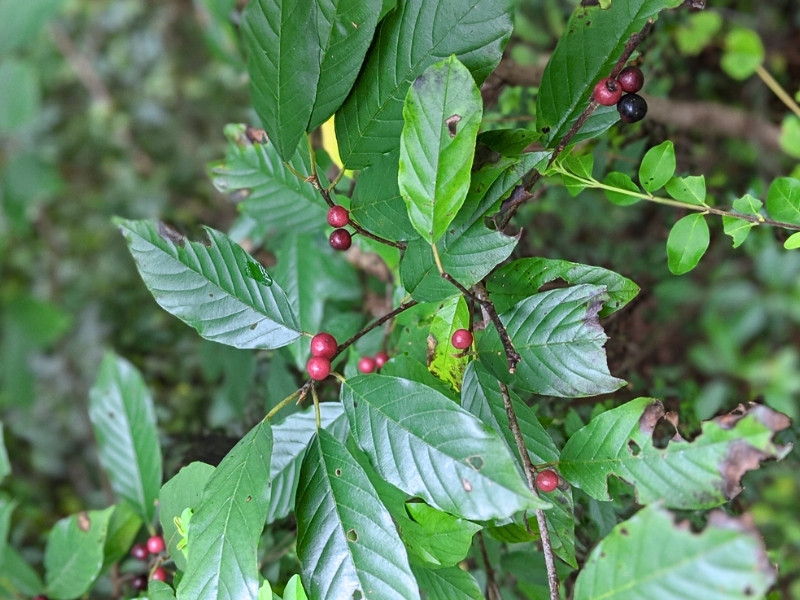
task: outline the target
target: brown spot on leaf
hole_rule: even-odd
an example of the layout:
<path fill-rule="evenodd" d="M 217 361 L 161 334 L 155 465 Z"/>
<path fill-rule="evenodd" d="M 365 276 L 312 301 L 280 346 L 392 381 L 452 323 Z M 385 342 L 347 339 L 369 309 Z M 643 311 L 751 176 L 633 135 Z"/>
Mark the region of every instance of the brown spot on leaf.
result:
<path fill-rule="evenodd" d="M 623 527 L 619 529 L 621 535 L 626 537 L 629 536 L 629 532 L 627 528 Z"/>
<path fill-rule="evenodd" d="M 183 247 L 185 243 L 185 237 L 177 231 L 162 221 L 157 221 L 157 233 L 164 239 L 171 242 L 179 247 Z"/>
<path fill-rule="evenodd" d="M 729 413 L 713 419 L 713 421 L 719 425 L 719 427 L 725 430 L 730 430 L 746 415 L 747 411 L 744 405 L 741 404 Z"/>
<path fill-rule="evenodd" d="M 646 407 L 639 420 L 639 428 L 641 432 L 648 435 L 652 435 L 659 420 L 665 413 L 663 405 L 659 400 L 654 400 L 651 404 Z"/>
<path fill-rule="evenodd" d="M 465 478 L 462 478 L 462 485 L 464 489 L 468 493 L 472 491 L 472 486 L 470 482 L 470 481 Z"/>
<path fill-rule="evenodd" d="M 250 126 L 247 126 L 245 132 L 247 139 L 252 143 L 256 143 L 263 144 L 267 143 L 268 139 L 267 134 L 265 130 L 261 129 L 254 128 Z"/>
<path fill-rule="evenodd" d="M 599 322 L 598 316 L 603 307 L 603 301 L 601 296 L 599 293 L 589 301 L 586 306 L 586 315 L 584 318 L 584 325 L 589 329 L 603 333 L 603 329 Z"/>
<path fill-rule="evenodd" d="M 426 357 L 427 365 L 429 368 L 434 359 L 435 355 L 436 348 L 438 343 L 435 337 L 431 334 L 429 334 L 426 341 L 427 343 L 427 350 Z"/>
<path fill-rule="evenodd" d="M 728 501 L 740 493 L 743 489 L 740 485 L 740 481 L 743 475 L 748 471 L 758 468 L 761 461 L 766 459 L 770 456 L 755 448 L 743 440 L 735 440 L 729 445 L 727 455 L 720 465 L 719 470 L 722 477 L 722 492 Z"/>
<path fill-rule="evenodd" d="M 454 114 L 444 120 L 448 128 L 449 137 L 453 138 L 456 136 L 457 130 L 457 124 L 461 121 L 462 117 L 458 114 Z"/>
<path fill-rule="evenodd" d="M 776 574 L 774 569 L 766 553 L 764 546 L 763 537 L 756 527 L 751 514 L 746 513 L 738 517 L 730 516 L 719 510 L 715 510 L 710 513 L 708 521 L 709 525 L 723 529 L 733 530 L 750 537 L 757 542 L 757 556 L 758 570 L 766 574 L 773 582 Z"/>
<path fill-rule="evenodd" d="M 247 188 L 242 188 L 231 193 L 228 197 L 231 202 L 235 203 L 239 203 L 247 199 L 251 194 L 251 190 Z"/>
<path fill-rule="evenodd" d="M 86 532 L 90 529 L 91 525 L 91 519 L 85 511 L 82 511 L 77 514 L 77 522 L 78 526 L 81 531 Z"/>

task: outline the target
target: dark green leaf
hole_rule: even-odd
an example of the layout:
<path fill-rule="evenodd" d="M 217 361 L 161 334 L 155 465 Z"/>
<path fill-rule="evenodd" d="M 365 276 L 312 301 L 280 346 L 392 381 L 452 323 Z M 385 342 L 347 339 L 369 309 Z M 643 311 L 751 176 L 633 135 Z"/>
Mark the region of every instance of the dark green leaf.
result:
<path fill-rule="evenodd" d="M 501 129 L 497 130 L 486 131 L 479 133 L 477 140 L 478 144 L 482 144 L 494 151 L 506 156 L 515 157 L 521 155 L 524 149 L 537 140 L 541 135 L 529 129 Z"/>
<path fill-rule="evenodd" d="M 44 585 L 39 575 L 19 553 L 10 546 L 5 546 L 0 557 L 0 591 L 8 590 L 10 594 L 18 592 L 27 596 L 33 596 L 44 592 Z"/>
<path fill-rule="evenodd" d="M 800 180 L 789 177 L 782 177 L 774 180 L 769 188 L 766 203 L 767 210 L 773 219 L 797 225 L 800 225 Z"/>
<path fill-rule="evenodd" d="M 481 96 L 469 71 L 454 55 L 427 68 L 414 82 L 408 91 L 403 108 L 404 126 L 401 134 L 398 179 L 399 188 L 407 207 L 410 221 L 422 238 L 430 245 L 440 239 L 465 201 L 470 185 L 470 174 L 477 133 L 482 117 Z"/>
<path fill-rule="evenodd" d="M 435 566 L 444 567 L 454 566 L 465 558 L 469 550 L 474 534 L 483 528 L 481 526 L 441 511 L 420 502 L 409 502 L 404 505 L 407 515 L 416 526 L 413 530 L 401 524 L 401 533 L 408 544 L 410 534 L 418 542 L 417 547 L 423 547 L 427 556 L 433 559 Z"/>
<path fill-rule="evenodd" d="M 420 383 L 393 377 L 371 375 L 348 379 L 340 391 L 354 438 L 382 477 L 408 494 L 419 496 L 434 507 L 468 519 L 481 520 L 506 517 L 520 510 L 549 506 L 530 493 L 504 441 L 476 418 L 439 392 Z"/>
<path fill-rule="evenodd" d="M 178 569 L 185 572 L 187 568 L 187 562 L 183 552 L 176 547 L 182 538 L 173 520 L 180 517 L 184 510 L 188 508 L 195 510 L 201 505 L 205 487 L 215 468 L 202 462 L 193 462 L 183 468 L 162 487 L 159 497 L 159 516 L 162 527 L 163 536 L 167 545 L 169 554 Z"/>
<path fill-rule="evenodd" d="M 701 598 L 711 600 L 729 600 L 762 598 L 777 576 L 765 551 L 760 534 L 746 518 L 730 517 L 721 512 L 713 512 L 704 531 L 695 534 L 687 523 L 677 524 L 669 512 L 658 506 L 651 506 L 642 509 L 630 519 L 618 525 L 593 551 L 576 581 L 575 600 L 606 598 L 616 600 L 684 600 L 688 598 Z"/>
<path fill-rule="evenodd" d="M 6 547 L 7 543 L 11 515 L 18 503 L 12 500 L 11 497 L 3 492 L 0 492 L 0 556 L 2 556 L 2 550 Z"/>
<path fill-rule="evenodd" d="M 254 107 L 281 156 L 286 161 L 293 155 L 305 131 L 314 129 L 326 121 L 341 105 L 353 84 L 373 36 L 382 4 L 380 0 L 282 0 L 278 2 L 255 0 L 248 4 L 243 17 L 244 37 L 250 54 L 248 63 Z"/>
<path fill-rule="evenodd" d="M 419 599 L 419 594 L 409 567 L 406 551 L 398 536 L 391 518 L 364 472 L 342 443 L 324 430 L 320 430 L 310 443 L 302 464 L 297 492 L 296 515 L 298 524 L 297 549 L 306 588 L 311 598 L 324 600 L 374 597 L 389 600 L 398 599 Z"/>
<path fill-rule="evenodd" d="M 215 187 L 221 192 L 243 201 L 239 206 L 242 213 L 254 219 L 267 237 L 273 240 L 291 232 L 295 233 L 318 232 L 325 226 L 328 207 L 318 192 L 308 183 L 302 180 L 289 170 L 271 143 L 253 143 L 246 137 L 244 125 L 229 125 L 224 129 L 229 142 L 225 161 L 210 165 L 209 169 Z M 300 148 L 289 162 L 293 169 L 304 175 L 310 173 L 309 153 Z"/>
<path fill-rule="evenodd" d="M 7 54 L 12 50 L 27 42 L 31 41 L 46 21 L 55 15 L 63 4 L 63 0 L 31 0 L 30 2 L 20 3 L 13 0 L 0 0 L 0 54 Z"/>
<path fill-rule="evenodd" d="M 520 456 L 509 423 L 498 380 L 476 361 L 472 361 L 465 374 L 461 398 L 462 407 L 478 417 L 504 438 L 509 449 L 518 460 Z M 567 563 L 577 568 L 574 550 L 574 512 L 571 491 L 557 488 L 552 493 L 542 495 L 553 504 L 553 508 L 545 512 L 553 549 L 558 556 Z M 533 411 L 511 391 L 510 397 L 530 459 L 534 465 L 556 463 L 559 459 L 559 452 L 551 438 L 539 422 Z M 524 468 L 520 459 L 519 468 Z"/>
<path fill-rule="evenodd" d="M 668 194 L 674 199 L 696 205 L 705 205 L 706 191 L 705 179 L 703 175 L 691 177 L 674 177 L 668 181 L 665 188 Z"/>
<path fill-rule="evenodd" d="M 487 288 L 498 312 L 504 312 L 520 301 L 538 292 L 543 285 L 559 278 L 570 284 L 591 284 L 605 287 L 608 297 L 599 316 L 604 317 L 622 308 L 636 296 L 640 289 L 634 282 L 610 270 L 561 260 L 531 257 L 517 260 L 498 269 L 487 282 Z"/>
<path fill-rule="evenodd" d="M 745 194 L 743 197 L 739 198 L 733 202 L 733 209 L 743 214 L 747 214 L 756 216 L 760 216 L 760 211 L 763 205 L 761 201 L 749 194 Z"/>
<path fill-rule="evenodd" d="M 454 54 L 471 71 L 476 83 L 480 85 L 501 59 L 503 48 L 511 33 L 513 8 L 511 0 L 448 0 L 432 3 L 425 0 L 399 0 L 397 6 L 380 25 L 368 57 L 352 91 L 336 115 L 336 129 L 340 155 L 348 169 L 363 169 L 381 155 L 396 148 L 403 127 L 402 108 L 410 84 L 431 65 Z"/>
<path fill-rule="evenodd" d="M 470 323 L 468 306 L 462 296 L 445 301 L 434 317 L 429 334 L 429 347 L 435 345 L 432 358 L 429 365 L 429 370 L 441 380 L 448 383 L 456 389 L 460 388 L 464 371 L 469 361 L 469 357 L 452 346 L 451 339 L 454 332 L 459 329 L 469 329 Z"/>
<path fill-rule="evenodd" d="M 694 510 L 719 506 L 741 492 L 740 478 L 747 471 L 758 467 L 760 460 L 783 457 L 791 448 L 773 443 L 773 434 L 789 426 L 789 418 L 760 404 L 747 411 L 738 411 L 702 424 L 702 434 L 689 443 L 677 436 L 664 448 L 654 447 L 652 436 L 655 425 L 665 412 L 660 400 L 640 398 L 599 415 L 570 438 L 562 451 L 559 469 L 564 478 L 597 500 L 609 501 L 607 478 L 614 474 L 635 486 L 638 504 L 647 504 L 660 500 L 668 507 Z"/>
<path fill-rule="evenodd" d="M 670 232 L 667 242 L 668 265 L 671 272 L 676 275 L 684 274 L 694 269 L 708 248 L 710 237 L 708 226 L 703 214 L 696 213 L 688 215 L 677 222 Z"/>
<path fill-rule="evenodd" d="M 3 424 L 0 420 L 0 482 L 8 475 L 11 473 L 11 466 L 5 445 L 4 438 Z"/>
<path fill-rule="evenodd" d="M 500 316 L 522 361 L 517 366 L 515 375 L 509 374 L 505 355 L 496 329 L 492 325 L 480 340 L 478 348 L 481 361 L 501 380 L 533 393 L 563 397 L 580 397 L 612 392 L 626 383 L 610 375 L 603 346 L 607 338 L 597 318 L 601 308 L 609 299 L 604 287 L 592 285 L 578 285 L 567 289 L 556 289 L 534 295 L 518 303 Z"/>
<path fill-rule="evenodd" d="M 750 231 L 756 224 L 735 217 L 723 216 L 722 219 L 723 221 L 724 233 L 730 236 L 733 240 L 733 247 L 736 248 L 740 246 L 746 239 Z"/>
<path fill-rule="evenodd" d="M 175 591 L 165 582 L 154 580 L 150 580 L 148 583 L 148 592 L 149 600 L 175 600 Z"/>
<path fill-rule="evenodd" d="M 257 549 L 269 507 L 270 487 L 270 464 L 273 442 L 271 430 L 268 423 L 262 422 L 255 427 L 229 452 L 208 480 L 201 505 L 195 511 L 189 524 L 187 570 L 178 587 L 178 600 L 237 600 L 256 599 L 259 585 L 259 573 L 257 561 Z"/>
<path fill-rule="evenodd" d="M 622 189 L 637 193 L 641 193 L 641 191 L 628 175 L 620 172 L 610 172 L 606 177 L 603 183 L 608 186 Z M 634 204 L 642 200 L 640 198 L 619 192 L 606 189 L 605 194 L 609 201 L 620 206 L 626 206 Z"/>
<path fill-rule="evenodd" d="M 90 391 L 89 412 L 97 441 L 100 460 L 114 490 L 119 497 L 129 502 L 144 522 L 151 522 L 155 513 L 155 501 L 158 496 L 162 478 L 162 462 L 152 398 L 138 370 L 125 359 L 107 351 L 101 364 L 95 384 Z"/>
<path fill-rule="evenodd" d="M 6 93 L 0 94 L 0 134 L 6 134 L 14 131 L 23 126 L 30 124 L 36 117 L 40 109 L 40 95 L 39 82 L 36 69 L 28 62 L 7 57 L 0 62 L 0 90 L 13 90 L 13 93 Z M 16 6 L 13 10 L 17 10 Z"/>
<path fill-rule="evenodd" d="M 471 574 L 457 567 L 453 567 L 442 569 L 428 569 L 412 565 L 412 570 L 422 593 L 421 600 L 483 600 L 484 598 L 480 588 Z"/>
<path fill-rule="evenodd" d="M 108 567 L 126 557 L 142 525 L 142 518 L 124 501 L 116 505 L 109 521 L 107 534 L 104 549 L 104 559 L 101 571 L 105 571 Z"/>
<path fill-rule="evenodd" d="M 268 523 L 287 516 L 295 506 L 295 496 L 299 479 L 300 467 L 308 445 L 317 429 L 314 409 L 312 407 L 304 411 L 294 413 L 273 428 L 274 448 L 272 455 L 270 473 L 272 479 L 270 503 L 266 521 Z M 325 402 L 320 405 L 322 426 L 340 440 L 346 439 L 349 431 L 342 404 L 337 402 Z"/>
<path fill-rule="evenodd" d="M 586 107 L 595 84 L 609 73 L 621 54 L 631 34 L 640 30 L 650 18 L 655 19 L 661 10 L 679 5 L 682 0 L 630 0 L 626 2 L 613 2 L 610 8 L 604 9 L 597 5 L 578 7 L 573 14 L 544 72 L 537 102 L 537 130 L 543 133 L 542 142 L 546 148 L 555 147 Z M 592 137 L 606 130 L 619 118 L 615 107 L 601 107 L 592 116 L 572 141 L 576 142 Z"/>
<path fill-rule="evenodd" d="M 373 163 L 359 174 L 351 206 L 351 218 L 363 227 L 376 234 L 394 241 L 414 239 L 419 236 L 409 220 L 406 205 L 400 193 L 397 181 L 398 177 L 399 151 L 376 157 Z"/>
<path fill-rule="evenodd" d="M 669 139 L 650 149 L 643 158 L 639 170 L 639 177 L 642 187 L 648 192 L 653 193 L 669 182 L 675 172 L 676 162 L 673 143 Z"/>
<path fill-rule="evenodd" d="M 421 383 L 432 388 L 455 401 L 457 401 L 457 397 L 451 386 L 434 376 L 425 365 L 414 358 L 404 354 L 394 357 L 381 369 L 381 374 L 388 376 L 404 378 Z M 423 344 L 425 339 L 423 335 Z"/>
<path fill-rule="evenodd" d="M 132 221 L 114 218 L 127 241 L 140 273 L 159 305 L 197 330 L 203 338 L 240 348 L 276 348 L 289 344 L 300 336 L 299 325 L 284 292 L 255 260 L 223 234 L 210 228 L 206 228 L 211 246 L 187 240 L 161 223 L 157 226 L 148 221 Z"/>
<path fill-rule="evenodd" d="M 103 552 L 110 518 L 115 507 L 111 507 L 104 510 L 83 512 L 62 519 L 56 523 L 49 536 L 45 552 L 44 563 L 46 573 L 47 595 L 54 600 L 71 600 L 79 597 L 86 593 L 101 571 L 103 563 Z"/>

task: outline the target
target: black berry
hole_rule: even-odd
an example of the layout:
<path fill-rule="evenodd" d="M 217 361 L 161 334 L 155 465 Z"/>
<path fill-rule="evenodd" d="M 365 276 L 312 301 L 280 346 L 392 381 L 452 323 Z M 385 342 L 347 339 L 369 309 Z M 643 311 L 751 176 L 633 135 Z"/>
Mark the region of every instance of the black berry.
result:
<path fill-rule="evenodd" d="M 538 473 L 536 477 L 536 485 L 539 490 L 543 492 L 552 492 L 558 485 L 558 475 L 552 470 L 548 469 Z"/>
<path fill-rule="evenodd" d="M 328 224 L 334 227 L 339 228 L 346 226 L 349 222 L 349 211 L 342 206 L 338 205 L 330 208 L 327 215 Z"/>
<path fill-rule="evenodd" d="M 306 369 L 309 376 L 316 381 L 320 381 L 326 378 L 330 374 L 331 368 L 330 361 L 326 358 L 319 356 L 314 356 L 308 360 Z"/>
<path fill-rule="evenodd" d="M 620 115 L 621 120 L 627 123 L 634 123 L 643 119 L 647 112 L 647 105 L 645 100 L 640 96 L 636 94 L 627 94 L 621 99 L 617 105 L 617 109 Z"/>
<path fill-rule="evenodd" d="M 623 91 L 629 93 L 635 93 L 642 89 L 644 81 L 644 74 L 638 67 L 633 66 L 624 68 L 618 75 L 617 80 Z"/>
<path fill-rule="evenodd" d="M 311 341 L 311 352 L 312 356 L 330 359 L 335 355 L 337 347 L 337 341 L 332 335 L 323 332 L 314 336 Z"/>
<path fill-rule="evenodd" d="M 336 229 L 331 234 L 330 239 L 330 243 L 333 248 L 337 250 L 346 250 L 350 248 L 352 241 L 351 234 L 345 229 Z"/>
<path fill-rule="evenodd" d="M 473 342 L 473 335 L 468 329 L 458 329 L 452 334 L 451 341 L 452 345 L 457 349 L 464 350 L 470 347 Z"/>
<path fill-rule="evenodd" d="M 134 545 L 131 549 L 130 553 L 132 557 L 142 561 L 147 560 L 149 555 L 149 551 L 146 544 L 139 543 Z"/>
<path fill-rule="evenodd" d="M 134 590 L 141 591 L 147 589 L 148 580 L 145 575 L 138 575 L 131 580 L 131 586 Z"/>
<path fill-rule="evenodd" d="M 622 93 L 622 89 L 619 83 L 615 80 L 611 78 L 604 78 L 596 84 L 593 93 L 593 98 L 600 104 L 604 106 L 611 106 L 615 104 L 620 100 Z"/>

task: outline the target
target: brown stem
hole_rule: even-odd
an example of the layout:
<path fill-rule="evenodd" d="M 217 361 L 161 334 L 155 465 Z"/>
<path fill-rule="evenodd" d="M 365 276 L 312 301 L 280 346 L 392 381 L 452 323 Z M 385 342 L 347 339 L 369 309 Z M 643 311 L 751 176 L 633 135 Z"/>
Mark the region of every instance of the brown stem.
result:
<path fill-rule="evenodd" d="M 403 242 L 397 242 L 383 238 L 372 233 L 351 220 L 349 224 L 357 233 L 362 235 L 377 242 L 403 250 L 407 247 Z M 314 188 L 318 190 L 328 205 L 332 207 L 336 205 L 331 196 L 329 190 L 321 185 L 317 176 L 313 174 L 305 178 Z"/>
<path fill-rule="evenodd" d="M 372 330 L 382 325 L 391 319 L 419 303 L 415 300 L 410 300 L 372 323 L 338 346 L 336 352 L 332 358 L 334 358 L 362 337 Z"/>
<path fill-rule="evenodd" d="M 506 355 L 509 373 L 515 373 L 517 364 L 521 361 L 521 357 L 514 347 L 509 335 L 497 312 L 495 307 L 482 283 L 478 283 L 473 288 L 476 292 L 475 297 L 484 309 L 497 330 Z"/>
<path fill-rule="evenodd" d="M 499 382 L 500 389 L 509 423 L 509 427 L 515 440 L 518 452 L 521 458 L 529 488 L 535 495 L 539 496 L 535 480 L 536 472 L 529 455 L 522 434 L 510 397 L 507 386 L 503 383 Z M 551 600 L 559 600 L 559 582 L 555 566 L 555 559 L 546 523 L 546 518 L 543 510 L 537 508 L 535 512 L 539 529 L 546 566 Z"/>
<path fill-rule="evenodd" d="M 491 564 L 485 544 L 482 532 L 478 532 L 477 535 L 478 544 L 480 549 L 485 568 L 487 581 L 486 588 L 486 596 L 487 600 L 503 600 L 496 582 L 495 572 Z"/>

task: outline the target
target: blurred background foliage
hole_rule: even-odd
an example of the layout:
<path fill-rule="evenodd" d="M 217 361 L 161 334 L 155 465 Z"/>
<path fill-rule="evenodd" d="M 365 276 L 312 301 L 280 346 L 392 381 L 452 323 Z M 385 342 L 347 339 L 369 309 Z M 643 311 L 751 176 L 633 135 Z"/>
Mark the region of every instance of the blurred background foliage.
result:
<path fill-rule="evenodd" d="M 107 506 L 112 491 L 100 473 L 85 403 L 104 349 L 111 348 L 137 365 L 155 396 L 169 476 L 189 460 L 219 461 L 235 436 L 297 386 L 301 376 L 292 350 L 253 354 L 209 343 L 158 307 L 143 284 L 110 217 L 160 218 L 195 236 L 203 223 L 221 230 L 246 229 L 233 200 L 215 192 L 205 167 L 226 155 L 225 124 L 255 122 L 237 38 L 236 18 L 244 2 L 221 0 L 25 0 L 26 10 L 10 0 L 0 0 L 0 415 L 14 471 L 1 488 L 19 500 L 9 539 L 34 565 L 40 563 L 44 537 L 54 521 L 77 510 Z M 612 268 L 642 286 L 640 298 L 605 322 L 611 371 L 631 384 L 613 397 L 539 403 L 555 439 L 563 439 L 598 411 L 638 396 L 655 396 L 680 413 L 686 435 L 698 432 L 699 422 L 750 400 L 762 401 L 798 420 L 800 409 L 800 253 L 782 249 L 785 233 L 758 227 L 736 251 L 714 220 L 710 250 L 697 269 L 680 278 L 669 275 L 664 247 L 670 227 L 681 215 L 671 209 L 645 203 L 619 208 L 589 189 L 573 199 L 557 181 L 546 181 L 547 193 L 521 209 L 513 224 L 524 231 L 516 254 L 559 258 Z M 709 0 L 709 10 L 666 12 L 639 51 L 652 113 L 637 126 L 617 127 L 584 149 L 595 154 L 595 177 L 613 169 L 634 175 L 645 150 L 667 138 L 675 142 L 679 173 L 706 176 L 710 195 L 724 205 L 747 192 L 761 198 L 773 177 L 800 173 L 800 123 L 757 77 L 736 80 L 737 48 L 763 44 L 765 66 L 792 96 L 800 95 L 800 7 L 795 0 Z M 485 84 L 485 128 L 534 127 L 536 81 L 575 3 L 567 0 L 520 0 L 514 36 L 499 74 Z M 786 460 L 747 475 L 745 493 L 726 508 L 734 512 L 752 511 L 782 576 L 777 597 L 800 598 L 800 478 L 797 447 Z M 361 253 L 349 264 L 310 239 L 337 278 L 330 278 L 324 321 L 351 332 L 375 309 L 387 288 Z M 278 585 L 297 569 L 291 544 L 292 522 L 281 522 L 264 532 L 264 574 Z M 604 506 L 578 494 L 579 554 L 584 555 L 631 504 Z M 423 353 L 429 315 L 409 311 L 397 326 L 393 340 L 414 353 Z M 541 560 L 529 545 L 509 548 L 490 541 L 488 549 L 500 571 L 521 561 Z M 706 126 L 701 108 L 735 108 L 751 126 L 727 130 Z M 248 248 L 269 267 L 286 248 L 267 240 Z M 521 598 L 539 598 L 546 581 L 506 581 Z M 357 350 L 375 352 L 381 335 L 364 337 Z M 797 441 L 797 424 L 784 441 Z"/>

